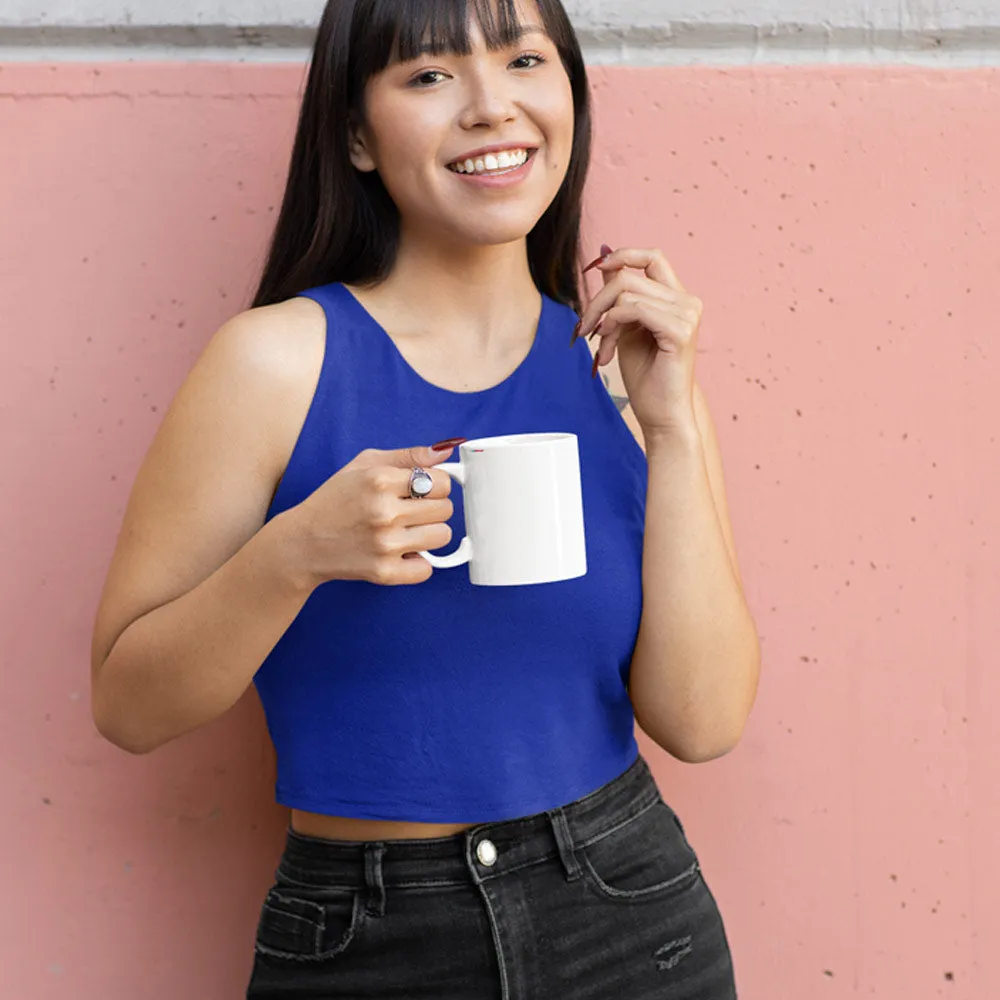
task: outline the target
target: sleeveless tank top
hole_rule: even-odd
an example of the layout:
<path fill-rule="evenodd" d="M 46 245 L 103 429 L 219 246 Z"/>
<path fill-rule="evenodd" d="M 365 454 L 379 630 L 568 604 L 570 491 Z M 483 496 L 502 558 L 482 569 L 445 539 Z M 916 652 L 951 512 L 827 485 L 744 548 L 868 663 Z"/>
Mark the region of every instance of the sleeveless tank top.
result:
<path fill-rule="evenodd" d="M 313 398 L 266 520 L 300 503 L 365 448 L 394 449 L 452 438 L 555 431 L 576 433 L 579 443 L 588 568 L 584 577 L 557 583 L 503 587 L 473 586 L 466 567 L 438 570 L 422 585 L 383 586 L 363 581 L 327 581 L 316 588 L 253 677 L 277 757 L 276 800 L 289 807 L 337 816 L 421 822 L 474 823 L 522 817 L 570 803 L 622 774 L 639 755 L 627 686 L 642 606 L 641 573 L 647 475 L 646 458 L 599 377 L 591 378 L 591 354 L 583 340 L 569 346 L 577 314 L 545 295 L 534 342 L 520 366 L 499 384 L 479 392 L 457 393 L 427 382 L 406 361 L 386 331 L 342 283 L 331 283 L 302 293 L 321 305 L 326 315 L 326 352 Z M 465 533 L 462 488 L 453 484 L 453 541 L 438 554 L 454 551 Z"/>

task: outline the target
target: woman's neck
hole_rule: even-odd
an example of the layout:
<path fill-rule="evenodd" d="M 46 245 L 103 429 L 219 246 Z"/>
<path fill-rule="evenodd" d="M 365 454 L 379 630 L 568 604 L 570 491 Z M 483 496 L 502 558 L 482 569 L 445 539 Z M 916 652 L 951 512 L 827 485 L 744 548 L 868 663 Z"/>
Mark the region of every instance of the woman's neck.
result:
<path fill-rule="evenodd" d="M 391 275 L 383 283 L 358 294 L 379 311 L 393 317 L 394 336 L 432 338 L 443 345 L 458 344 L 486 354 L 496 349 L 505 350 L 513 340 L 521 339 L 538 318 L 542 298 L 532 278 L 523 240 L 509 245 L 455 250 L 439 245 L 408 248 L 404 242 Z"/>

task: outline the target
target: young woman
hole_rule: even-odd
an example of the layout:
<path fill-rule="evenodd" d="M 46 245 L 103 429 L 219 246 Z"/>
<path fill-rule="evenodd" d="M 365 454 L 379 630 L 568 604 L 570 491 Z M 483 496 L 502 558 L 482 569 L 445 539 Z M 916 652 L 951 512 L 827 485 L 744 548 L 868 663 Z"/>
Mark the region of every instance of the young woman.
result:
<path fill-rule="evenodd" d="M 260 914 L 248 996 L 539 1000 L 547 997 L 712 1000 L 735 997 L 731 958 L 721 917 L 677 816 L 661 795 L 634 738 L 635 722 L 674 757 L 694 763 L 723 755 L 738 742 L 755 695 L 760 651 L 737 567 L 715 431 L 693 373 L 701 307 L 658 250 L 604 248 L 598 263 L 604 286 L 587 302 L 581 296 L 580 217 L 591 135 L 587 80 L 578 42 L 558 0 L 330 0 L 319 28 L 282 210 L 254 306 L 217 331 L 172 404 L 137 477 L 98 612 L 93 645 L 93 706 L 97 728 L 120 748 L 143 754 L 220 716 L 255 684 L 277 753 L 277 800 L 291 809 L 286 846 Z M 462 570 L 434 571 L 419 552 L 445 548 L 464 533 L 462 498 L 438 466 L 462 439 L 555 429 L 579 436 L 589 572 L 578 579 L 536 586 L 474 587 Z M 617 353 L 629 404 L 624 416 L 595 372 Z"/>

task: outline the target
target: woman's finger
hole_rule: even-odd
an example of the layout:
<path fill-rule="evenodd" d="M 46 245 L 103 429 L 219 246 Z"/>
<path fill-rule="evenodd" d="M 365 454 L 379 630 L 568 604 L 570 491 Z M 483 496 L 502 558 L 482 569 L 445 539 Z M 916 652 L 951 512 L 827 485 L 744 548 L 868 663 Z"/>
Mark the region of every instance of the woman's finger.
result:
<path fill-rule="evenodd" d="M 388 537 L 388 546 L 390 552 L 402 556 L 406 553 L 419 552 L 427 550 L 431 551 L 448 545 L 453 536 L 453 531 L 446 522 L 434 522 L 436 523 L 417 525 L 408 527 L 398 526 Z"/>
<path fill-rule="evenodd" d="M 604 286 L 597 292 L 584 309 L 578 326 L 574 332 L 573 344 L 579 336 L 590 337 L 604 315 L 611 309 L 622 295 L 628 293 L 668 304 L 684 302 L 686 296 L 660 284 L 641 273 L 622 269 L 616 273 L 604 271 L 603 275 L 605 282 Z"/>
<path fill-rule="evenodd" d="M 686 321 L 687 309 L 670 304 L 665 304 L 644 299 L 629 299 L 608 311 L 604 322 L 609 325 L 609 333 L 605 336 L 602 331 L 601 343 L 595 356 L 594 373 L 613 359 L 624 328 L 637 323 L 659 342 L 663 338 L 670 340 L 670 328 Z"/>
<path fill-rule="evenodd" d="M 396 519 L 396 523 L 405 527 L 413 527 L 449 521 L 454 512 L 454 503 L 449 499 L 423 499 L 408 501 L 402 505 L 402 511 Z"/>
<path fill-rule="evenodd" d="M 683 286 L 662 250 L 658 249 L 641 249 L 623 248 L 614 251 L 607 257 L 593 265 L 600 270 L 620 268 L 624 266 L 638 268 L 644 271 L 648 277 L 664 286 L 686 295 L 688 290 Z"/>

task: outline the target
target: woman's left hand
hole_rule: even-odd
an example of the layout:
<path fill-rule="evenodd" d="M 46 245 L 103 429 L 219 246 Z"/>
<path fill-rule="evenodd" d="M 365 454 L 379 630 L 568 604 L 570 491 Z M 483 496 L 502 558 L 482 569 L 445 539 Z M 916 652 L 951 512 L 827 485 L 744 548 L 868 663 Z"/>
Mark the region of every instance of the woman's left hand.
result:
<path fill-rule="evenodd" d="M 619 249 L 602 248 L 606 255 L 585 269 L 599 268 L 606 283 L 585 309 L 574 338 L 598 333 L 601 339 L 592 374 L 612 360 L 617 349 L 622 378 L 634 413 L 645 435 L 696 428 L 694 412 L 695 360 L 698 334 L 703 310 L 702 302 L 684 288 L 661 250 Z"/>

